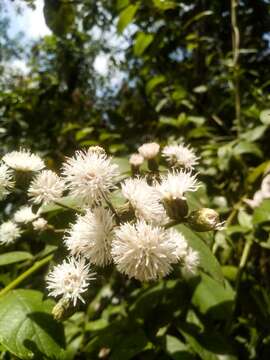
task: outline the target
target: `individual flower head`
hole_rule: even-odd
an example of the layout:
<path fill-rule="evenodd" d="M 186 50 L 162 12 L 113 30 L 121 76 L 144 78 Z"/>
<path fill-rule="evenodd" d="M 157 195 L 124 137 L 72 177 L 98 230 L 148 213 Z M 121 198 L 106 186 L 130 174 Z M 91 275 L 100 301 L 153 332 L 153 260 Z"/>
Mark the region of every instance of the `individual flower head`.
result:
<path fill-rule="evenodd" d="M 112 262 L 111 251 L 111 246 L 114 222 L 113 221 L 113 216 L 110 211 L 101 207 L 99 207 L 92 210 L 87 210 L 85 215 L 78 216 L 77 220 L 68 232 L 68 234 L 65 238 L 65 244 L 72 255 L 81 255 L 90 260 L 91 263 L 100 266 L 105 266 Z"/>
<path fill-rule="evenodd" d="M 49 295 L 56 297 L 62 296 L 62 299 L 72 302 L 75 307 L 79 298 L 84 304 L 84 300 L 82 294 L 87 291 L 90 281 L 95 279 L 94 274 L 90 272 L 90 266 L 87 264 L 85 259 L 81 258 L 77 259 L 70 257 L 61 264 L 55 266 L 51 272 L 47 276 L 47 287 L 49 291 Z"/>
<path fill-rule="evenodd" d="M 0 200 L 4 199 L 10 192 L 10 189 L 11 191 L 15 184 L 15 183 L 13 179 L 13 171 L 5 164 L 1 164 L 0 167 Z"/>
<path fill-rule="evenodd" d="M 199 158 L 195 155 L 194 150 L 187 146 L 179 144 L 175 144 L 171 145 L 166 145 L 162 151 L 162 156 L 166 158 L 166 159 L 170 164 L 171 165 L 177 167 L 182 167 L 188 169 L 192 169 L 198 164 L 198 160 Z"/>
<path fill-rule="evenodd" d="M 34 172 L 39 171 L 45 167 L 45 163 L 44 162 L 38 155 L 32 154 L 29 150 L 23 149 L 19 150 L 21 151 L 13 151 L 4 155 L 3 160 L 9 167 L 15 170 L 23 172 Z"/>
<path fill-rule="evenodd" d="M 8 245 L 13 243 L 16 239 L 20 237 L 21 233 L 21 231 L 20 229 L 15 223 L 11 221 L 9 221 L 2 223 L 0 226 L 0 244 L 3 245 Z"/>
<path fill-rule="evenodd" d="M 160 147 L 160 145 L 154 142 L 150 143 L 146 143 L 142 145 L 138 148 L 138 151 L 141 156 L 143 156 L 144 159 L 149 160 L 153 159 L 158 155 Z"/>
<path fill-rule="evenodd" d="M 91 148 L 87 151 L 77 151 L 74 157 L 68 158 L 63 167 L 63 175 L 70 191 L 70 195 L 76 198 L 86 205 L 91 205 L 101 199 L 103 196 L 108 194 L 110 190 L 114 188 L 115 184 L 115 179 L 119 174 L 118 165 L 112 163 L 111 158 L 108 158 L 105 153 L 98 151 L 92 151 Z"/>
<path fill-rule="evenodd" d="M 14 221 L 17 223 L 22 223 L 27 224 L 25 223 L 33 222 L 38 216 L 37 214 L 33 213 L 32 208 L 29 206 L 24 206 L 15 212 L 14 217 Z"/>
<path fill-rule="evenodd" d="M 126 198 L 132 207 L 135 213 L 135 216 L 139 219 L 143 219 L 148 222 L 153 222 L 158 223 L 165 222 L 166 218 L 165 210 L 160 201 L 160 196 L 158 191 L 153 187 L 147 184 L 146 180 L 141 178 L 136 178 L 134 179 L 127 179 L 121 184 L 123 196 Z"/>
<path fill-rule="evenodd" d="M 112 255 L 117 267 L 119 271 L 127 275 L 131 278 L 133 277 L 141 281 L 155 280 L 163 277 L 170 273 L 173 264 L 179 261 L 186 252 L 187 244 L 183 237 L 179 234 L 174 229 L 166 230 L 162 228 L 148 224 L 144 221 L 139 221 L 135 224 L 125 223 L 115 230 L 115 238 L 112 244 Z"/>
<path fill-rule="evenodd" d="M 65 189 L 65 185 L 64 182 L 57 174 L 50 170 L 43 170 L 33 179 L 28 190 L 28 194 L 32 201 L 37 204 L 47 204 L 51 202 L 55 201 L 61 198 L 62 194 Z"/>
<path fill-rule="evenodd" d="M 141 166 L 143 164 L 144 160 L 143 156 L 139 154 L 138 154 L 135 153 L 130 156 L 129 161 L 130 165 L 135 167 L 137 168 Z"/>
<path fill-rule="evenodd" d="M 188 192 L 193 192 L 197 190 L 199 186 L 200 186 L 196 177 L 198 175 L 193 175 L 189 172 L 184 170 L 178 170 L 168 174 L 161 177 L 161 183 L 156 186 L 157 190 L 161 193 L 162 198 L 167 199 L 185 199 L 185 194 Z"/>
<path fill-rule="evenodd" d="M 45 230 L 47 228 L 48 222 L 43 218 L 39 218 L 32 223 L 34 230 L 39 231 Z"/>

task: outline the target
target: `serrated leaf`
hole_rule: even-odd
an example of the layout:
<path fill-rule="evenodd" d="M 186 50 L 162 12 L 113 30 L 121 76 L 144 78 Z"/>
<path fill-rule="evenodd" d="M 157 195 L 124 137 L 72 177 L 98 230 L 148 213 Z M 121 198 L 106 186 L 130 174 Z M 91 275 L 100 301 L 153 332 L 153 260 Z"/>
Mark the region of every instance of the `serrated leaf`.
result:
<path fill-rule="evenodd" d="M 23 251 L 13 251 L 15 252 L 11 252 L 5 253 L 0 255 L 0 266 L 8 265 L 11 264 L 27 260 L 29 260 L 33 259 L 33 257 L 31 253 Z"/>
<path fill-rule="evenodd" d="M 139 4 L 131 4 L 123 10 L 121 11 L 118 22 L 117 27 L 117 31 L 120 33 L 122 33 L 127 26 L 131 23 L 139 7 Z"/>
<path fill-rule="evenodd" d="M 203 239 L 205 238 L 203 234 L 198 234 L 183 225 L 178 225 L 177 228 L 185 237 L 191 247 L 195 250 L 199 252 L 200 262 L 200 268 L 216 280 L 223 283 L 224 279 L 221 267 L 219 263 L 213 254 L 210 249 L 206 244 Z"/>
<path fill-rule="evenodd" d="M 134 52 L 135 56 L 141 56 L 149 45 L 151 44 L 154 38 L 155 37 L 151 34 L 146 34 L 142 32 L 141 32 L 136 36 L 136 40 L 134 46 Z"/>
<path fill-rule="evenodd" d="M 51 311 L 54 304 L 51 300 L 47 300 L 43 301 L 43 295 L 40 291 L 19 289 L 11 291 L 0 298 L 0 343 L 9 351 L 21 359 L 30 359 L 34 357 L 40 359 L 65 359 L 64 352 L 65 342 L 63 329 L 62 325 L 54 320 L 51 314 Z"/>

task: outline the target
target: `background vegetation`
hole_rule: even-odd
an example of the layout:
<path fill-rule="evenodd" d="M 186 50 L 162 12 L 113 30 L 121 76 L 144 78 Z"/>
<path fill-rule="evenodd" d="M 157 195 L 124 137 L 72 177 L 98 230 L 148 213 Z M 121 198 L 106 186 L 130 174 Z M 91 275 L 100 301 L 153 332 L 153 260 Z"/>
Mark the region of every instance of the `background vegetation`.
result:
<path fill-rule="evenodd" d="M 123 170 L 128 170 L 126 157 L 144 142 L 154 140 L 164 145 L 168 140 L 179 140 L 192 145 L 200 156 L 200 179 L 206 183 L 206 189 L 194 200 L 205 206 L 215 208 L 227 222 L 225 231 L 209 235 L 187 234 L 203 254 L 204 272 L 190 282 L 174 276 L 158 283 L 141 285 L 110 274 L 110 268 L 91 293 L 86 315 L 82 309 L 62 324 L 47 321 L 50 316 L 51 302 L 42 303 L 42 292 L 24 293 L 20 296 L 30 296 L 34 312 L 45 312 L 40 325 L 47 336 L 36 334 L 37 343 L 27 344 L 27 339 L 15 341 L 17 334 L 11 334 L 12 343 L 3 341 L 3 334 L 7 331 L 7 322 L 0 321 L 0 340 L 3 359 L 28 358 L 26 347 L 35 353 L 37 359 L 46 358 L 58 359 L 62 348 L 66 347 L 65 359 L 98 358 L 119 359 L 270 359 L 270 282 L 269 240 L 270 200 L 265 199 L 254 211 L 246 205 L 245 198 L 252 198 L 269 168 L 270 102 L 269 44 L 270 34 L 270 2 L 266 0 L 234 0 L 228 1 L 208 0 L 136 0 L 44 0 L 44 17 L 53 34 L 23 47 L 19 38 L 9 38 L 4 2 L 0 4 L 0 119 L 1 155 L 24 145 L 45 156 L 50 167 L 56 168 L 65 155 L 71 155 L 75 149 L 97 144 L 121 159 Z M 28 268 L 32 262 L 54 251 L 59 240 L 47 232 L 38 238 L 29 231 L 23 240 L 8 251 L 21 250 L 31 253 L 31 257 L 15 264 L 3 259 L 7 249 L 0 249 L 0 280 L 2 288 Z M 43 267 L 19 287 L 44 291 L 43 279 L 47 269 Z M 19 206 L 22 199 L 8 197 L 1 205 L 1 217 L 4 221 L 12 211 Z M 0 320 L 10 302 L 22 318 L 24 309 L 10 296 L 0 299 Z M 99 55 L 106 56 L 110 65 L 106 76 L 96 73 L 93 63 Z M 19 73 L 6 65 L 16 58 L 26 58 L 29 72 Z M 51 348 L 48 324 L 57 327 L 58 341 Z M 47 216 L 67 223 L 70 214 L 53 211 Z M 35 7 L 35 0 L 24 0 L 31 7 Z"/>

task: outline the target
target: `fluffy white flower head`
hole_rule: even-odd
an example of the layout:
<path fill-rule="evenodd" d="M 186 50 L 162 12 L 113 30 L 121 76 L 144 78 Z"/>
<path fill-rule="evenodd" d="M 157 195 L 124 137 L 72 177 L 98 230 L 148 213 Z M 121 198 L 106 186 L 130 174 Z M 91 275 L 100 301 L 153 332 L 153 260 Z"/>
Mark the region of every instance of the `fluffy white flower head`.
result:
<path fill-rule="evenodd" d="M 37 155 L 33 154 L 28 150 L 24 149 L 19 150 L 21 151 L 13 151 L 4 155 L 3 160 L 9 167 L 15 170 L 25 172 L 35 172 L 40 170 L 44 168 L 45 164 L 43 160 Z"/>
<path fill-rule="evenodd" d="M 48 222 L 43 218 L 38 218 L 38 219 L 34 221 L 32 225 L 33 225 L 34 230 L 39 231 L 45 230 L 47 228 Z"/>
<path fill-rule="evenodd" d="M 144 159 L 142 155 L 134 153 L 130 156 L 129 161 L 130 165 L 135 166 L 133 167 L 138 167 L 142 165 L 144 161 Z"/>
<path fill-rule="evenodd" d="M 14 187 L 15 183 L 13 179 L 13 171 L 5 164 L 1 164 L 0 167 L 0 200 L 4 199 L 10 192 L 10 190 Z"/>
<path fill-rule="evenodd" d="M 139 219 L 143 219 L 149 222 L 154 222 L 158 223 L 166 221 L 166 214 L 163 206 L 160 201 L 160 195 L 156 188 L 152 187 L 148 185 L 145 179 L 140 178 L 130 179 L 132 178 L 126 180 L 121 184 L 123 196 L 127 199 L 134 210 L 135 216 Z"/>
<path fill-rule="evenodd" d="M 68 232 L 68 234 L 65 238 L 65 244 L 72 255 L 81 255 L 90 260 L 91 263 L 100 266 L 105 266 L 112 262 L 111 251 L 111 246 L 113 231 L 113 216 L 110 211 L 100 207 L 91 210 L 87 210 L 85 215 L 81 216 L 78 216 L 76 223 L 71 228 Z"/>
<path fill-rule="evenodd" d="M 160 147 L 160 145 L 154 142 L 150 143 L 146 143 L 142 145 L 138 148 L 138 152 L 139 152 L 141 156 L 147 160 L 153 159 L 154 158 L 158 155 Z"/>
<path fill-rule="evenodd" d="M 43 170 L 33 179 L 28 190 L 28 194 L 32 201 L 37 204 L 47 204 L 61 198 L 63 192 L 65 188 L 64 182 L 57 174 L 50 170 Z"/>
<path fill-rule="evenodd" d="M 14 217 L 14 221 L 17 223 L 26 223 L 24 224 L 34 221 L 36 218 L 37 220 L 38 215 L 34 213 L 33 212 L 31 207 L 29 206 L 24 206 L 15 212 Z"/>
<path fill-rule="evenodd" d="M 186 252 L 187 244 L 182 236 L 172 229 L 168 230 L 150 225 L 143 221 L 139 221 L 135 224 L 125 223 L 118 228 L 115 232 L 115 238 L 112 244 L 112 255 L 119 271 L 127 275 L 131 278 L 133 277 L 141 281 L 155 280 L 166 276 L 172 269 L 172 264 L 176 263 Z"/>
<path fill-rule="evenodd" d="M 196 175 L 192 175 L 191 173 L 184 170 L 178 170 L 180 171 L 175 171 L 166 175 L 161 177 L 161 183 L 157 185 L 157 189 L 160 193 L 163 199 L 185 199 L 185 193 L 190 191 L 192 192 L 197 190 L 200 185 L 197 180 Z"/>
<path fill-rule="evenodd" d="M 91 148 L 87 151 L 77 151 L 74 157 L 68 158 L 63 167 L 63 176 L 65 177 L 72 196 L 78 198 L 83 204 L 90 205 L 102 198 L 103 194 L 107 195 L 112 188 L 113 190 L 115 183 L 115 179 L 119 174 L 118 165 L 112 163 L 110 158 L 108 158 L 106 154 L 99 151 L 92 151 Z"/>
<path fill-rule="evenodd" d="M 15 223 L 11 221 L 9 221 L 2 223 L 0 226 L 0 244 L 3 245 L 8 245 L 12 243 L 18 238 L 19 238 L 21 234 L 21 230 L 20 229 Z"/>
<path fill-rule="evenodd" d="M 198 164 L 198 160 L 199 158 L 195 155 L 194 150 L 187 146 L 179 144 L 179 145 L 176 144 L 172 145 L 166 145 L 162 151 L 162 156 L 166 158 L 166 159 L 172 166 L 181 167 L 188 169 L 191 169 Z"/>
<path fill-rule="evenodd" d="M 64 299 L 71 301 L 75 307 L 78 299 L 84 302 L 82 295 L 87 289 L 90 281 L 95 279 L 94 273 L 90 273 L 90 266 L 86 263 L 85 259 L 76 259 L 71 257 L 63 261 L 63 263 L 56 266 L 54 268 L 47 276 L 47 287 L 49 291 L 49 295 L 56 297 L 60 296 Z"/>

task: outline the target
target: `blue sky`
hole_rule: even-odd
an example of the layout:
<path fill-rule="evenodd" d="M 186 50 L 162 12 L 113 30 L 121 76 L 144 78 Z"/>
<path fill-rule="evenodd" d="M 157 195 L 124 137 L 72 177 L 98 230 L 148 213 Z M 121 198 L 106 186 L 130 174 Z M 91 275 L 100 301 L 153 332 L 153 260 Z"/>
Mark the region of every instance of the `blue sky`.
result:
<path fill-rule="evenodd" d="M 7 10 L 7 15 L 10 21 L 9 35 L 12 37 L 16 35 L 20 32 L 23 32 L 25 36 L 25 41 L 34 40 L 47 35 L 52 34 L 50 30 L 47 26 L 44 18 L 43 13 L 44 0 L 35 0 L 36 8 L 37 9 L 33 10 L 27 6 L 23 1 L 19 0 L 0 0 L 3 1 Z M 106 76 L 108 69 L 108 57 L 104 54 L 97 57 L 94 63 L 95 70 L 102 75 Z M 27 66 L 25 60 L 14 60 L 12 66 L 15 67 L 24 72 L 27 72 Z M 22 10 L 20 14 L 16 11 L 18 7 Z"/>

